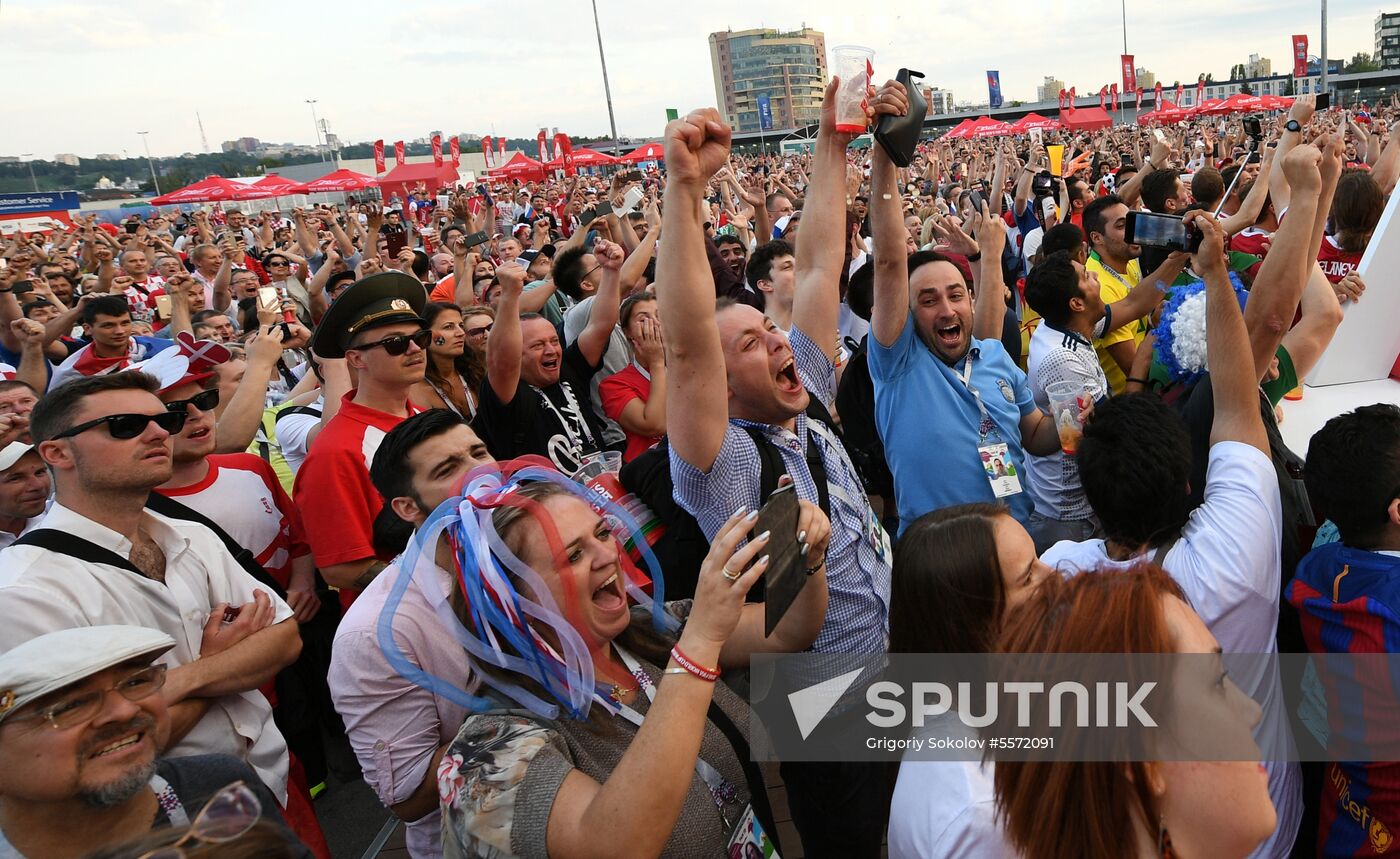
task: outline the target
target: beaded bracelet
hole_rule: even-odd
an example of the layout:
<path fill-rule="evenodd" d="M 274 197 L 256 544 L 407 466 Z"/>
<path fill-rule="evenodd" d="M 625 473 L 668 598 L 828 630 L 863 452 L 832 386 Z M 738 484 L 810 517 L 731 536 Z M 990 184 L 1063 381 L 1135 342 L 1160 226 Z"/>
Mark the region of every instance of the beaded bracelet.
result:
<path fill-rule="evenodd" d="M 718 669 L 708 669 L 691 660 L 676 645 L 670 651 L 671 658 L 688 673 L 701 679 L 711 682 L 717 681 L 719 677 Z"/>

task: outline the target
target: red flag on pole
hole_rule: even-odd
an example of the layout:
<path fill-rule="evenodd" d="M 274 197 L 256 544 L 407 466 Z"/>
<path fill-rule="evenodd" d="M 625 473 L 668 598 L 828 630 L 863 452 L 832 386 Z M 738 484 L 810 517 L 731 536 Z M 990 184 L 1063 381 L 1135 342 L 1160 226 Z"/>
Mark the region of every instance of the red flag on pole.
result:
<path fill-rule="evenodd" d="M 1196 88 L 1195 103 L 1199 105 L 1203 101 L 1205 86 L 1205 81 L 1203 77 L 1198 80 Z"/>
<path fill-rule="evenodd" d="M 384 141 L 381 139 L 375 141 L 373 150 L 376 174 L 384 173 L 386 169 L 384 146 Z"/>
<path fill-rule="evenodd" d="M 1124 54 L 1120 57 L 1122 65 L 1122 92 L 1126 93 L 1134 91 L 1137 87 L 1134 55 Z"/>
<path fill-rule="evenodd" d="M 450 138 L 449 147 L 452 167 L 456 167 L 460 165 L 460 144 L 458 135 L 455 134 Z"/>
<path fill-rule="evenodd" d="M 433 152 L 434 166 L 439 167 L 443 166 L 443 158 L 441 148 L 441 134 L 434 134 L 431 138 L 431 145 Z"/>
<path fill-rule="evenodd" d="M 1063 111 L 1066 106 L 1067 91 L 1063 88 L 1059 90 L 1059 110 Z"/>
<path fill-rule="evenodd" d="M 1144 92 L 1140 87 L 1136 91 L 1136 100 L 1135 109 L 1140 110 L 1141 108 Z"/>
<path fill-rule="evenodd" d="M 396 141 L 394 146 L 396 161 L 396 166 L 403 166 L 405 162 L 405 145 L 403 141 Z"/>
<path fill-rule="evenodd" d="M 1110 85 L 1110 98 L 1113 110 L 1118 111 L 1120 103 L 1119 98 L 1119 90 L 1117 82 L 1115 82 Z"/>
<path fill-rule="evenodd" d="M 1294 62 L 1293 67 L 1293 77 L 1307 77 L 1307 62 L 1308 40 L 1307 35 L 1292 35 L 1292 42 Z"/>
<path fill-rule="evenodd" d="M 1175 94 L 1178 107 L 1182 102 L 1184 87 L 1179 81 L 1176 85 L 1176 89 Z"/>
<path fill-rule="evenodd" d="M 1076 89 L 1075 87 L 1070 87 L 1068 95 L 1069 100 L 1068 105 L 1069 109 L 1074 109 L 1074 103 L 1077 98 Z"/>
<path fill-rule="evenodd" d="M 1099 92 L 1100 108 L 1106 110 L 1108 109 L 1108 99 L 1109 89 L 1107 85 L 1104 85 Z"/>
<path fill-rule="evenodd" d="M 499 137 L 497 140 L 497 155 L 499 156 L 499 160 L 503 163 L 506 150 L 506 141 L 504 137 Z"/>
<path fill-rule="evenodd" d="M 546 144 L 546 140 L 547 134 L 546 130 L 542 128 L 538 133 L 537 140 L 539 156 L 539 160 L 543 163 L 550 160 Z"/>
<path fill-rule="evenodd" d="M 493 155 L 493 139 L 490 135 L 482 137 L 482 150 L 485 164 L 488 169 L 494 168 Z"/>
<path fill-rule="evenodd" d="M 575 168 L 572 153 L 572 145 L 569 136 L 563 132 L 558 132 L 555 137 L 555 146 L 557 157 L 562 157 L 565 167 L 566 176 L 571 176 L 575 175 Z"/>
<path fill-rule="evenodd" d="M 1155 87 L 1155 105 L 1160 105 L 1162 100 L 1163 88 L 1162 82 L 1158 81 Z"/>

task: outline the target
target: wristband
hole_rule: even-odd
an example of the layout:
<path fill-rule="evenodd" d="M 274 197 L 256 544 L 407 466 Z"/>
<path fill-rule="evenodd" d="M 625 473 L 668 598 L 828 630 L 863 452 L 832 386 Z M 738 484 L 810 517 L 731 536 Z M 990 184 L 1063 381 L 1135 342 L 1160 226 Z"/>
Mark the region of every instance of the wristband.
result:
<path fill-rule="evenodd" d="M 981 254 L 979 249 L 979 251 L 966 257 L 969 262 L 978 262 L 981 258 Z"/>
<path fill-rule="evenodd" d="M 1137 383 L 1146 387 L 1150 387 L 1150 380 L 1141 378 L 1131 377 L 1125 377 L 1125 382 L 1132 383 Z"/>
<path fill-rule="evenodd" d="M 718 669 L 708 669 L 689 659 L 676 645 L 670 651 L 671 658 L 686 672 L 694 676 L 709 682 L 717 681 L 719 677 Z"/>

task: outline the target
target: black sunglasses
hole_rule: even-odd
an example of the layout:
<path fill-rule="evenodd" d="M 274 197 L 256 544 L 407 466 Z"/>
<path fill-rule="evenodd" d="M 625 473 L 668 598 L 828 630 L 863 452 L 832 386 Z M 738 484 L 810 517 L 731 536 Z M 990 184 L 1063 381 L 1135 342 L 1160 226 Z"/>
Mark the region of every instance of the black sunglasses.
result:
<path fill-rule="evenodd" d="M 218 388 L 204 391 L 193 397 L 184 400 L 172 401 L 166 404 L 167 410 L 171 412 L 186 412 L 188 407 L 192 406 L 202 412 L 210 412 L 218 406 L 220 399 Z"/>
<path fill-rule="evenodd" d="M 275 259 L 265 263 L 265 267 L 285 267 L 291 265 L 287 260 Z"/>
<path fill-rule="evenodd" d="M 411 342 L 420 349 L 425 349 L 433 335 L 430 329 L 422 329 L 412 334 L 406 335 L 402 334 L 390 336 L 377 341 L 349 347 L 353 350 L 366 350 L 381 347 L 391 356 L 400 356 L 406 353 Z"/>
<path fill-rule="evenodd" d="M 176 412 L 169 411 L 154 415 L 135 413 L 128 413 L 111 415 L 77 425 L 53 436 L 53 440 L 57 440 L 72 437 L 98 426 L 106 425 L 112 439 L 127 440 L 137 437 L 144 432 L 149 423 L 154 422 L 160 428 L 168 433 L 173 434 L 180 432 L 185 424 L 188 414 L 187 409 Z"/>

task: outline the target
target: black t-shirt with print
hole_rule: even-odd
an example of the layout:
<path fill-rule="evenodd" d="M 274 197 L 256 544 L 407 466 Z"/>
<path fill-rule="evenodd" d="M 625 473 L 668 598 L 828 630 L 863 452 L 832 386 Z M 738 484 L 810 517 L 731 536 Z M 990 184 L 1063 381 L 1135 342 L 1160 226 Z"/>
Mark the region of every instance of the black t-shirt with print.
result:
<path fill-rule="evenodd" d="M 575 342 L 565 349 L 561 363 L 559 382 L 544 389 L 535 388 L 522 378 L 510 402 L 502 403 L 489 383 L 483 384 L 480 406 L 472 425 L 495 458 L 504 460 L 530 454 L 543 456 L 551 460 L 562 473 L 569 474 L 579 468 L 581 456 L 600 450 L 601 426 L 588 400 L 591 380 L 603 363 L 590 364 Z"/>

